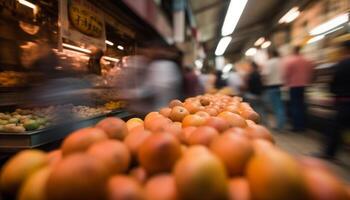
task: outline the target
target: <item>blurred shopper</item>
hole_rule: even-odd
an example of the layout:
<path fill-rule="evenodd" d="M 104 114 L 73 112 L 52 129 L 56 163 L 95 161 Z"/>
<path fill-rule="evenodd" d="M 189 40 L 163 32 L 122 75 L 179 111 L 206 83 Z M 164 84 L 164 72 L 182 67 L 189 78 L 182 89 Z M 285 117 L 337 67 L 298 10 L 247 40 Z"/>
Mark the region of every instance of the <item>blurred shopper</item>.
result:
<path fill-rule="evenodd" d="M 292 121 L 292 131 L 295 132 L 304 131 L 306 127 L 306 107 L 305 103 L 304 96 L 305 87 L 310 83 L 312 75 L 313 69 L 313 64 L 305 58 L 300 54 L 300 47 L 295 47 L 292 55 L 286 57 L 284 61 L 284 77 L 286 86 L 289 87 L 290 99 L 290 106 Z"/>
<path fill-rule="evenodd" d="M 259 67 L 255 62 L 251 62 L 251 72 L 247 75 L 246 80 L 246 92 L 244 96 L 244 97 L 251 105 L 261 116 L 262 122 L 265 123 L 264 119 L 265 119 L 266 115 L 264 102 L 263 97 L 263 88 L 262 77 L 259 71 Z"/>
<path fill-rule="evenodd" d="M 241 90 L 243 85 L 243 81 L 241 77 L 235 69 L 236 68 L 232 68 L 228 76 L 227 82 L 228 86 L 232 89 L 234 94 L 237 95 L 241 95 Z"/>
<path fill-rule="evenodd" d="M 215 87 L 216 89 L 220 89 L 226 86 L 227 86 L 227 84 L 226 79 L 225 81 L 222 77 L 223 74 L 221 70 L 217 70 L 216 73 Z"/>
<path fill-rule="evenodd" d="M 216 76 L 212 73 L 209 72 L 205 70 L 204 69 L 202 73 L 199 77 L 200 82 L 206 93 L 209 92 L 213 91 L 215 87 Z"/>
<path fill-rule="evenodd" d="M 262 73 L 264 80 L 265 91 L 268 99 L 271 105 L 276 118 L 276 127 L 274 127 L 278 130 L 282 130 L 284 127 L 286 119 L 285 112 L 284 104 L 282 100 L 281 93 L 281 87 L 283 86 L 283 82 L 282 65 L 280 56 L 276 49 L 272 48 L 271 47 L 268 51 L 269 60 L 267 62 L 262 71 Z"/>
<path fill-rule="evenodd" d="M 184 89 L 185 97 L 191 97 L 196 96 L 200 94 L 204 93 L 204 89 L 200 83 L 199 80 L 198 76 L 197 76 L 192 68 L 188 66 L 187 65 L 184 69 Z"/>
<path fill-rule="evenodd" d="M 324 149 L 320 157 L 327 158 L 331 159 L 335 157 L 338 150 L 342 143 L 342 134 L 344 130 L 350 128 L 350 77 L 350 41 L 348 41 L 343 44 L 344 59 L 342 60 L 334 66 L 334 75 L 332 80 L 330 83 L 330 91 L 334 94 L 335 100 L 336 115 L 333 123 L 334 127 L 328 127 L 327 131 Z"/>

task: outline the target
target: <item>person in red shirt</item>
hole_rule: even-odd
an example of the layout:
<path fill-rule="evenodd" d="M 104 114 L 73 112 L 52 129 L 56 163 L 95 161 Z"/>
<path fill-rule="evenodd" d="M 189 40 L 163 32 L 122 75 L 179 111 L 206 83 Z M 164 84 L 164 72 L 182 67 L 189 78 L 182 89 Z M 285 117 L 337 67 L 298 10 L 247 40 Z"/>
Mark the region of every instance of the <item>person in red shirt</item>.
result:
<path fill-rule="evenodd" d="M 290 106 L 292 122 L 292 131 L 298 132 L 303 131 L 306 127 L 306 108 L 305 104 L 304 95 L 305 88 L 310 82 L 312 78 L 313 70 L 313 65 L 310 61 L 303 57 L 300 53 L 300 47 L 295 47 L 293 54 L 285 58 L 283 63 L 284 69 L 284 76 L 285 85 L 289 87 L 290 101 Z"/>

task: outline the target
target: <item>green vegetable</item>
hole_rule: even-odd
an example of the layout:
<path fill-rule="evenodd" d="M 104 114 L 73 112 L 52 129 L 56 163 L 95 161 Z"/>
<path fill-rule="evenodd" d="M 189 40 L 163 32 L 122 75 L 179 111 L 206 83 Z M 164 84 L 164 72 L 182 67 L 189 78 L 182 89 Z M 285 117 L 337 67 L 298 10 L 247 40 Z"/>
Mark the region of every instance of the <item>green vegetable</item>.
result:
<path fill-rule="evenodd" d="M 24 126 L 24 128 L 28 131 L 34 130 L 38 129 L 40 125 L 37 121 L 33 120 L 26 120 L 23 126 Z"/>

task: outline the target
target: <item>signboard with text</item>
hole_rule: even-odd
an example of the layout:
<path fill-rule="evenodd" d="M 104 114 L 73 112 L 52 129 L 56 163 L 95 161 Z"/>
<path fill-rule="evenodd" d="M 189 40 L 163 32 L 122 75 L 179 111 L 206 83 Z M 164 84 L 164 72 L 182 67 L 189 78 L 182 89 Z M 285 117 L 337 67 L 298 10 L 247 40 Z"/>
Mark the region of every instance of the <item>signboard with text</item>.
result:
<path fill-rule="evenodd" d="M 60 9 L 61 31 L 62 37 L 70 40 L 83 43 L 88 45 L 92 45 L 103 50 L 107 49 L 106 48 L 105 39 L 106 39 L 105 28 L 105 23 L 102 11 L 97 8 L 86 0 L 60 0 Z"/>

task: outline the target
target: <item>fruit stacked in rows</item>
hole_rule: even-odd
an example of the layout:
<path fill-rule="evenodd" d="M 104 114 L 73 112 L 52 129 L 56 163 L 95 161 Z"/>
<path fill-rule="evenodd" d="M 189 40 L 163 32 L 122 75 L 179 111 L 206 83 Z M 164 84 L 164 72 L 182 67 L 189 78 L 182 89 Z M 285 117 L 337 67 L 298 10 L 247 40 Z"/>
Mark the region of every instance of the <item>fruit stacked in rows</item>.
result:
<path fill-rule="evenodd" d="M 106 118 L 93 127 L 84 128 L 74 132 L 63 141 L 60 149 L 47 153 L 35 150 L 28 150 L 21 152 L 8 161 L 3 168 L 0 177 L 1 192 L 6 196 L 14 197 L 21 200 L 104 200 L 247 200 L 346 200 L 350 198 L 349 190 L 327 167 L 323 162 L 315 159 L 302 157 L 293 157 L 277 147 L 270 133 L 265 127 L 258 125 L 259 115 L 246 103 L 242 102 L 239 97 L 230 97 L 223 95 L 204 95 L 182 101 L 176 100 L 170 102 L 169 107 L 163 108 L 158 112 L 151 112 L 144 119 L 134 118 L 126 122 L 117 118 Z"/>

